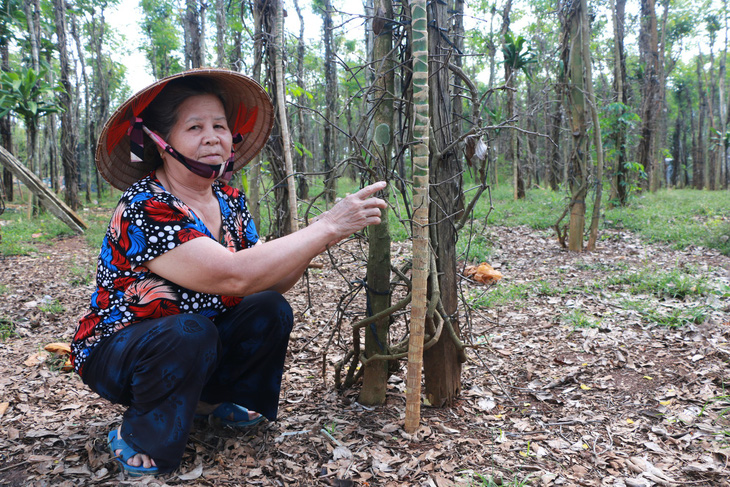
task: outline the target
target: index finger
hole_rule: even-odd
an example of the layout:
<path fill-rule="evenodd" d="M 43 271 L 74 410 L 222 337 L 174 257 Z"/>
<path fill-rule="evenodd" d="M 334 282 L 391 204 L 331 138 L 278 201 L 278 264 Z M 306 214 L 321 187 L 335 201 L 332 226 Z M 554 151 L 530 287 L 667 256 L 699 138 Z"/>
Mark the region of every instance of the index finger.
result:
<path fill-rule="evenodd" d="M 362 199 L 366 199 L 366 198 L 370 197 L 378 191 L 384 189 L 388 184 L 384 181 L 381 181 L 374 183 L 365 187 L 358 191 L 355 195 L 356 196 Z"/>

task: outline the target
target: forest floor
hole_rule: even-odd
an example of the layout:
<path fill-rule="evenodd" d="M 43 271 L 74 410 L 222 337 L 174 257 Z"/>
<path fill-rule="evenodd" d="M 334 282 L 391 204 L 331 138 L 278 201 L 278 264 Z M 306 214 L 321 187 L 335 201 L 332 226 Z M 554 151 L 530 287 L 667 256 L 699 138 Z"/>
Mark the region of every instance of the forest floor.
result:
<path fill-rule="evenodd" d="M 462 320 L 465 341 L 471 343 L 463 369 L 461 393 L 453 408 L 422 407 L 421 429 L 412 436 L 404 432 L 405 365 L 389 381 L 386 405 L 370 408 L 357 403 L 358 390 L 335 391 L 333 364 L 343 356 L 350 334 L 345 330 L 365 308 L 359 295 L 341 331 L 335 328 L 337 304 L 350 285 L 365 274 L 354 243 L 332 252 L 343 273 L 337 272 L 325 255 L 317 259 L 324 267 L 310 272 L 309 290 L 304 280 L 288 294 L 296 315 L 283 384 L 279 420 L 242 431 L 196 423 L 179 471 L 161 478 L 125 479 L 104 445 L 107 432 L 119 424 L 122 410 L 95 395 L 73 374 L 60 371 L 59 361 L 42 350 L 48 342 L 69 341 L 92 291 L 97 249 L 90 248 L 80 236 L 40 245 L 34 255 L 0 258 L 0 331 L 14 325 L 14 333 L 0 342 L 0 485 L 45 486 L 108 485 L 337 485 L 386 486 L 517 485 L 643 486 L 660 485 L 730 486 L 730 257 L 699 247 L 681 251 L 644 243 L 627 232 L 606 233 L 595 252 L 578 254 L 562 250 L 548 234 L 523 227 L 489 227 L 495 250 L 491 262 L 505 278 L 489 290 L 463 280 L 464 301 L 474 305 L 492 293 L 508 290 L 496 304 L 472 312 L 470 321 Z M 676 289 L 678 280 L 643 290 L 626 285 L 678 274 L 695 282 L 683 292 L 661 293 L 659 288 Z M 401 242 L 393 247 L 394 260 L 405 259 L 411 251 Z M 673 326 L 658 324 L 659 317 L 674 317 Z"/>

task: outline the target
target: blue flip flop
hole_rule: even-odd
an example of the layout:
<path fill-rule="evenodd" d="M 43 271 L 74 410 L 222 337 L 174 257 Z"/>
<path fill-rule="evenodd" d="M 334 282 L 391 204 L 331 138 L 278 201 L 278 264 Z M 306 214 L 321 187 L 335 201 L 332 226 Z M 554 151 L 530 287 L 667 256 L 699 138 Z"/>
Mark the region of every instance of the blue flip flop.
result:
<path fill-rule="evenodd" d="M 119 436 L 117 428 L 108 433 L 108 439 L 107 443 L 113 458 L 119 462 L 122 470 L 131 477 L 139 477 L 147 475 L 156 476 L 159 472 L 157 467 L 144 468 L 143 466 L 136 467 L 126 464 L 128 460 L 138 453 Z M 115 450 L 122 450 L 117 457 Z"/>
<path fill-rule="evenodd" d="M 229 402 L 223 402 L 208 416 L 209 423 L 213 424 L 218 423 L 234 427 L 241 428 L 249 427 L 259 423 L 264 419 L 264 415 L 260 415 L 254 419 L 250 419 L 249 412 L 245 407 Z M 232 417 L 234 419 L 228 419 Z"/>

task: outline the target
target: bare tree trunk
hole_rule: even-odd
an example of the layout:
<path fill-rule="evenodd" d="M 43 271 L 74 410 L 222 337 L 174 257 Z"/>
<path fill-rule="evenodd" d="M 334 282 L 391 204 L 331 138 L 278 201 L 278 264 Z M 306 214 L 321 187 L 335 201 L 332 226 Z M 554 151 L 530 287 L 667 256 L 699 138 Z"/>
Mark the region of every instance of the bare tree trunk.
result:
<path fill-rule="evenodd" d="M 184 26 L 185 36 L 185 58 L 187 68 L 198 68 L 204 65 L 205 54 L 204 35 L 204 11 L 206 7 L 205 3 L 201 2 L 198 8 L 199 0 L 186 0 L 186 6 Z"/>
<path fill-rule="evenodd" d="M 431 246 L 435 250 L 440 296 L 443 307 L 444 319 L 448 321 L 456 337 L 460 336 L 457 287 L 455 222 L 459 219 L 463 210 L 462 191 L 462 165 L 454 147 L 447 149 L 453 142 L 451 115 L 450 72 L 444 64 L 450 58 L 452 48 L 442 34 L 448 33 L 448 5 L 437 2 L 429 2 L 427 7 L 429 26 L 429 109 L 432 132 L 429 172 L 431 201 L 429 210 L 430 220 L 434 222 L 430 228 Z M 453 404 L 461 389 L 461 364 L 465 358 L 450 333 L 443 332 L 437 343 L 427 350 L 424 355 L 425 394 L 432 405 L 439 407 Z"/>
<path fill-rule="evenodd" d="M 61 83 L 64 89 L 58 96 L 60 104 L 63 110 L 61 116 L 61 155 L 64 172 L 65 184 L 65 202 L 74 211 L 79 208 L 78 189 L 78 163 L 75 156 L 75 151 L 77 140 L 77 122 L 73 118 L 73 89 L 70 78 L 70 68 L 68 56 L 66 30 L 66 17 L 65 0 L 54 0 L 54 6 L 56 30 L 58 41 Z"/>
<path fill-rule="evenodd" d="M 375 173 L 375 180 L 387 180 L 391 170 L 393 139 L 392 135 L 394 131 L 391 126 L 393 119 L 394 62 L 392 56 L 392 32 L 389 27 L 374 36 L 371 64 L 375 67 L 371 102 L 374 112 L 372 124 L 376 133 L 370 150 L 374 156 L 371 166 Z M 369 227 L 369 241 L 367 271 L 367 300 L 369 304 L 369 315 L 375 315 L 390 307 L 391 299 L 390 285 L 391 265 L 389 222 L 387 208 L 382 211 L 381 224 Z M 363 384 L 359 397 L 359 402 L 369 405 L 381 404 L 385 403 L 389 365 L 388 361 L 376 360 L 367 363 L 364 367 Z M 390 316 L 384 316 L 365 330 L 365 358 L 388 353 Z M 393 20 L 393 8 L 391 0 L 378 0 L 377 17 L 387 22 Z M 381 196 L 387 198 L 387 189 Z"/>
<path fill-rule="evenodd" d="M 228 67 L 225 55 L 225 45 L 224 38 L 226 31 L 226 13 L 224 0 L 216 0 L 215 6 L 216 20 L 216 46 L 217 66 L 220 68 L 224 68 Z"/>
<path fill-rule="evenodd" d="M 325 197 L 328 202 L 333 202 L 336 195 L 336 177 L 334 163 L 336 151 L 336 138 L 333 133 L 332 123 L 336 112 L 337 92 L 336 65 L 333 42 L 333 29 L 331 0 L 323 0 L 324 9 L 323 36 L 325 51 L 325 80 L 326 102 L 323 149 L 324 153 L 325 191 Z"/>
<path fill-rule="evenodd" d="M 696 133 L 693 154 L 693 173 L 692 180 L 694 189 L 703 189 L 705 186 L 705 172 L 707 160 L 706 155 L 706 148 L 705 144 L 706 136 L 705 120 L 707 111 L 707 94 L 705 90 L 703 81 L 704 75 L 704 71 L 702 67 L 704 62 L 701 51 L 697 56 L 696 69 L 698 86 L 699 102 L 697 131 Z"/>
<path fill-rule="evenodd" d="M 0 119 L 0 143 L 9 153 L 13 153 L 12 134 L 10 116 L 5 116 Z M 13 175 L 9 169 L 3 166 L 3 171 L 2 178 L 4 186 L 4 194 L 8 202 L 13 201 L 14 197 L 13 188 Z M 0 52 L 2 67 L 3 71 L 10 71 L 9 56 L 9 48 L 8 39 L 4 39 L 0 44 Z"/>
<path fill-rule="evenodd" d="M 722 140 L 720 146 L 721 157 L 717 175 L 716 186 L 718 190 L 727 186 L 727 174 L 728 148 L 726 141 L 726 135 L 728 127 L 728 103 L 725 95 L 726 83 L 726 62 L 728 54 L 728 27 L 727 14 L 724 17 L 724 41 L 723 54 L 720 59 L 719 78 L 719 112 L 720 132 L 722 135 Z M 723 6 L 722 11 L 727 13 L 727 0 L 723 0 Z"/>
<path fill-rule="evenodd" d="M 626 56 L 624 47 L 625 27 L 625 10 L 626 0 L 612 0 L 612 13 L 614 28 L 614 99 L 617 103 L 625 105 L 627 101 L 626 88 Z M 615 202 L 622 206 L 626 205 L 628 201 L 628 193 L 626 188 L 629 183 L 625 165 L 627 161 L 626 148 L 626 132 L 622 123 L 614 132 L 613 141 L 616 152 L 616 156 L 612 179 L 610 201 Z"/>
<path fill-rule="evenodd" d="M 658 97 L 659 93 L 658 40 L 657 21 L 654 0 L 641 0 L 641 26 L 639 40 L 639 45 L 643 67 L 641 118 L 642 122 L 640 132 L 641 136 L 638 149 L 637 160 L 643 167 L 649 178 L 648 186 L 651 191 L 656 191 L 658 187 L 658 175 L 655 137 L 657 137 L 657 123 L 660 109 Z M 642 186 L 646 186 L 646 182 L 643 182 Z"/>
<path fill-rule="evenodd" d="M 302 148 L 296 158 L 295 166 L 297 173 L 297 195 L 299 199 L 304 200 L 309 198 L 309 185 L 306 173 L 307 171 L 307 154 L 305 150 L 307 145 L 307 125 L 304 121 L 304 107 L 307 97 L 304 91 L 306 89 L 304 75 L 304 58 L 305 52 L 304 29 L 305 26 L 304 19 L 299 6 L 298 0 L 294 0 L 294 4 L 300 23 L 300 29 L 297 48 L 297 81 L 303 93 L 298 97 L 298 106 L 297 116 L 299 139 Z"/>
<path fill-rule="evenodd" d="M 94 52 L 94 73 L 95 85 L 94 90 L 96 101 L 96 112 L 93 117 L 94 123 L 90 131 L 90 139 L 89 143 L 92 144 L 92 154 L 95 154 L 99 128 L 103 126 L 103 123 L 107 120 L 110 101 L 109 88 L 109 78 L 106 72 L 104 57 L 102 50 L 102 41 L 105 35 L 105 13 L 103 8 L 99 12 L 100 16 L 97 20 L 92 12 L 92 35 L 91 35 Z M 100 174 L 96 170 L 97 191 L 97 195 L 100 201 L 102 193 L 102 184 Z"/>
<path fill-rule="evenodd" d="M 263 11 L 266 0 L 254 0 L 253 5 L 254 29 L 255 27 L 253 48 L 254 54 L 254 62 L 252 70 L 252 76 L 255 81 L 261 83 L 261 69 L 263 61 L 263 56 L 266 49 L 264 45 L 263 20 Z M 260 211 L 261 157 L 259 154 L 252 162 L 251 166 L 249 184 L 249 209 L 257 227 L 260 228 Z M 243 16 L 243 6 L 240 14 Z"/>
<path fill-rule="evenodd" d="M 285 235 L 290 232 L 291 225 L 290 212 L 296 210 L 290 208 L 290 198 L 288 186 L 283 135 L 285 129 L 282 125 L 281 117 L 278 117 L 272 131 L 270 142 L 267 146 L 275 201 L 274 206 L 274 216 L 270 219 L 271 227 L 268 235 L 277 238 Z M 266 55 L 267 63 L 267 69 L 268 89 L 270 93 L 277 93 L 279 80 L 279 74 L 276 65 L 279 47 L 275 40 L 276 36 L 277 11 L 280 0 L 273 1 L 263 0 L 262 19 L 263 31 L 268 38 Z M 279 97 L 275 96 L 273 102 L 275 113 L 280 113 Z"/>
<path fill-rule="evenodd" d="M 557 102 L 553 103 L 552 112 L 550 119 L 550 137 L 552 141 L 550 145 L 548 163 L 546 169 L 547 173 L 545 177 L 550 188 L 554 191 L 558 191 L 562 173 L 560 169 L 561 165 L 561 132 L 563 112 L 562 108 L 563 88 L 564 84 L 561 79 L 554 84 Z"/>
<path fill-rule="evenodd" d="M 293 165 L 291 150 L 291 141 L 286 106 L 284 70 L 283 68 L 285 47 L 284 28 L 283 0 L 279 0 L 277 3 L 276 26 L 277 50 L 275 62 L 276 76 L 276 88 L 279 122 L 280 124 L 286 175 L 286 182 L 288 189 L 288 205 L 289 209 L 288 222 L 288 233 L 293 233 L 298 230 L 297 217 L 297 204 Z"/>
<path fill-rule="evenodd" d="M 95 168 L 94 163 L 94 155 L 91 149 L 93 145 L 91 141 L 93 125 L 90 115 L 90 101 L 89 90 L 90 86 L 88 76 L 86 69 L 85 57 L 83 52 L 84 48 L 81 42 L 78 30 L 77 20 L 76 16 L 70 16 L 71 26 L 71 34 L 74 39 L 80 64 L 84 90 L 84 119 L 86 123 L 82 137 L 86 142 L 83 146 L 85 150 L 83 160 L 85 161 L 86 169 L 85 179 L 86 181 L 86 194 L 85 199 L 87 203 L 91 203 L 91 178 Z"/>
<path fill-rule="evenodd" d="M 585 200 L 588 189 L 588 173 L 587 169 L 588 147 L 588 139 L 586 117 L 586 102 L 585 98 L 586 88 L 584 57 L 582 52 L 585 44 L 582 39 L 582 2 L 578 2 L 566 7 L 563 20 L 563 29 L 562 60 L 566 70 L 566 79 L 568 83 L 566 94 L 566 111 L 570 116 L 570 125 L 573 142 L 568 171 L 568 181 L 571 193 L 570 210 L 569 236 L 568 249 L 579 252 L 583 250 L 583 237 L 585 222 Z"/>
<path fill-rule="evenodd" d="M 38 74 L 40 70 L 39 45 L 40 41 L 40 9 L 39 0 L 23 0 L 23 6 L 28 27 L 29 39 L 31 51 L 31 68 Z M 41 178 L 41 171 L 40 164 L 38 160 L 39 152 L 36 121 L 31 122 L 32 127 L 28 127 L 27 142 L 27 149 L 29 156 L 29 162 L 31 171 Z M 33 207 L 37 206 L 34 202 Z"/>
<path fill-rule="evenodd" d="M 596 191 L 589 234 L 589 240 L 587 246 L 587 250 L 591 251 L 595 250 L 598 233 L 598 227 L 601 208 L 603 181 L 603 168 L 604 164 L 601 131 L 593 85 L 591 57 L 590 54 L 590 28 L 588 20 L 588 11 L 587 0 L 581 0 L 581 19 L 582 33 L 581 35 L 583 44 L 582 48 L 583 60 L 585 71 L 585 87 L 589 105 L 593 127 L 593 132 L 594 144 L 596 155 Z"/>

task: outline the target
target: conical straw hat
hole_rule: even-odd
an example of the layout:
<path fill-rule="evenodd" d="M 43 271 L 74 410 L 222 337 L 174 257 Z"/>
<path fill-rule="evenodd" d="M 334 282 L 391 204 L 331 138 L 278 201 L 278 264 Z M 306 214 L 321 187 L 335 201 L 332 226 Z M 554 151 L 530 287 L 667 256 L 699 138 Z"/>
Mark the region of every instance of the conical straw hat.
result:
<path fill-rule="evenodd" d="M 171 80 L 190 76 L 208 78 L 215 82 L 226 101 L 225 109 L 228 116 L 229 127 L 234 135 L 240 131 L 244 140 L 234 145 L 234 171 L 239 170 L 254 158 L 264 147 L 271 131 L 274 120 L 274 110 L 269 96 L 259 84 L 252 79 L 238 72 L 222 69 L 202 68 L 176 74 L 158 81 L 141 90 L 121 105 L 107 121 L 99 138 L 96 153 L 96 165 L 101 175 L 115 188 L 123 190 L 150 172 L 154 168 L 154 164 L 149 162 L 131 162 L 130 139 L 128 132 L 130 121 L 141 114 L 144 110 Z"/>

